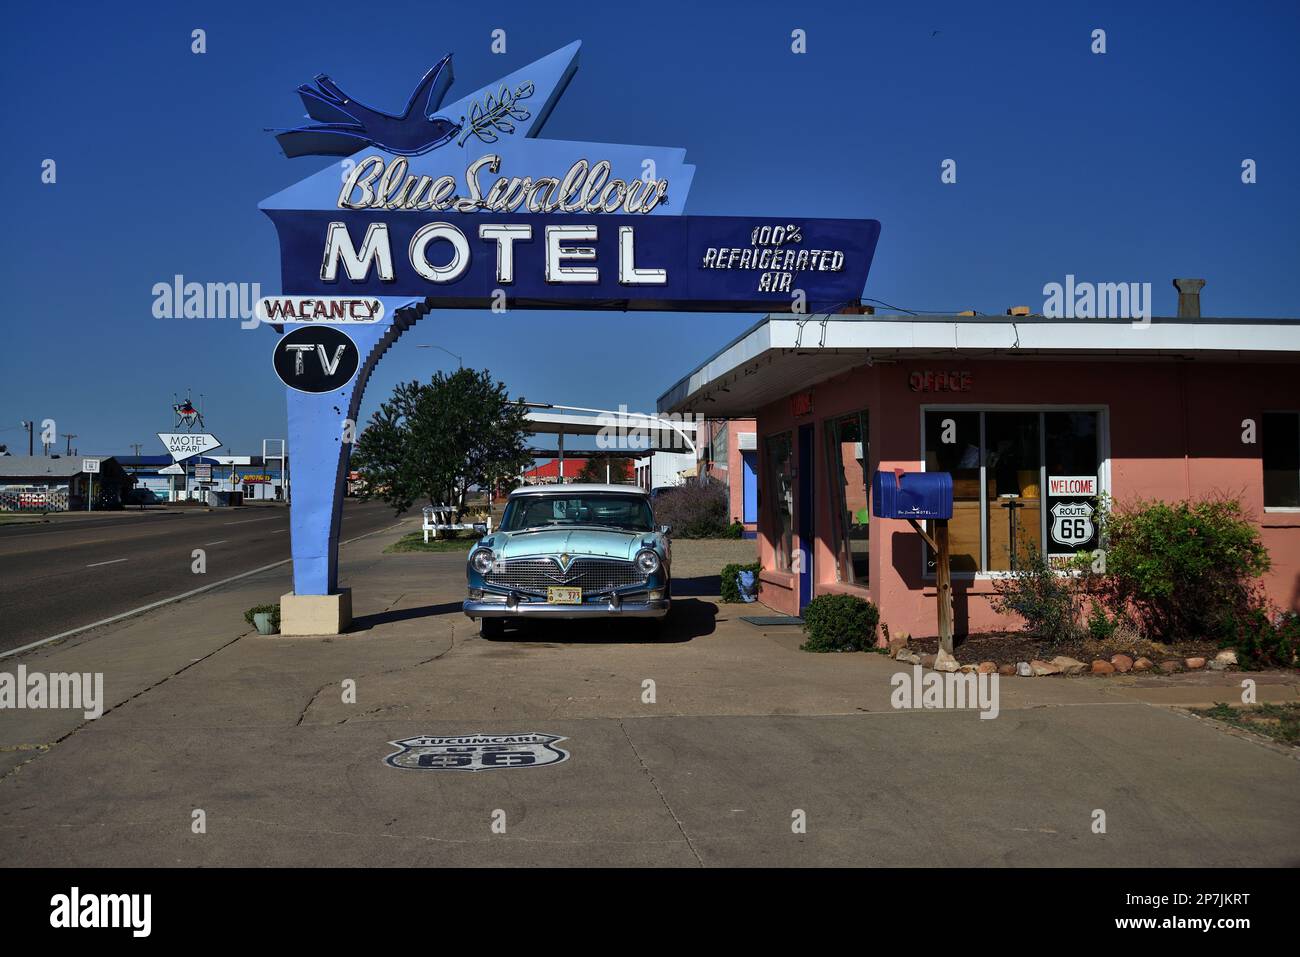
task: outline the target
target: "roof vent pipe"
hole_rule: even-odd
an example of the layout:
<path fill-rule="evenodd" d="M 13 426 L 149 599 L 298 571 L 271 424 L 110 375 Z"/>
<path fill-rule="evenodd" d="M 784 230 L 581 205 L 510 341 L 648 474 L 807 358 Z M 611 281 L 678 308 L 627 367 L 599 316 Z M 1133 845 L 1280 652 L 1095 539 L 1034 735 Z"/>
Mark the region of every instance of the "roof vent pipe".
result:
<path fill-rule="evenodd" d="M 1173 279 L 1173 284 L 1179 291 L 1178 301 L 1177 318 L 1197 318 L 1201 317 L 1200 302 L 1200 292 L 1207 280 L 1196 278 Z"/>

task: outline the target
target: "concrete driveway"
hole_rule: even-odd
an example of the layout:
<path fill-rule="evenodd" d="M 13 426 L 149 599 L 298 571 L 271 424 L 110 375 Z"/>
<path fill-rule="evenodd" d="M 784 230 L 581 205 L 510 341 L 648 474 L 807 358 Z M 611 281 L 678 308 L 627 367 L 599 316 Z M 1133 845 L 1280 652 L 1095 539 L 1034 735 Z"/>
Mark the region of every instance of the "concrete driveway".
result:
<path fill-rule="evenodd" d="M 1236 676 L 1221 676 L 1221 687 L 1169 679 L 1003 679 L 995 721 L 968 710 L 894 710 L 890 678 L 902 668 L 878 654 L 814 655 L 800 652 L 795 628 L 756 628 L 737 619 L 754 608 L 718 604 L 713 574 L 746 543 L 675 544 L 678 597 L 665 639 L 652 643 L 615 625 L 541 625 L 488 642 L 460 612 L 464 558 L 456 554 L 380 554 L 401 533 L 389 531 L 344 547 L 342 578 L 355 589 L 356 631 L 338 638 L 263 638 L 246 632 L 242 609 L 288 590 L 281 568 L 0 664 L 0 670 L 104 671 L 109 710 L 96 721 L 68 711 L 0 711 L 0 857 L 12 865 L 1043 865 L 1047 866 L 1294 865 L 1300 862 L 1300 764 L 1293 754 L 1148 700 L 1173 690 L 1197 700 L 1233 700 Z M 473 733 L 554 733 L 571 757 L 562 763 L 482 772 L 400 770 L 383 762 L 402 738 Z M 1261 698 L 1295 698 L 1293 676 L 1263 676 Z M 1097 810 L 1105 813 L 1105 833 L 1094 832 Z"/>

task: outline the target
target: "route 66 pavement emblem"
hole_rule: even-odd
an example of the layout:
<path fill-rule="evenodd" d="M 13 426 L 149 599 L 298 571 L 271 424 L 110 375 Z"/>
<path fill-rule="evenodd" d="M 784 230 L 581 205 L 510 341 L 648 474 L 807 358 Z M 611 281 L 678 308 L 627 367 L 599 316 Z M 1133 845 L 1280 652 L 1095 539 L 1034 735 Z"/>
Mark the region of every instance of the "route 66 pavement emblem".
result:
<path fill-rule="evenodd" d="M 543 733 L 528 732 L 516 734 L 421 735 L 388 743 L 400 749 L 385 758 L 385 764 L 395 768 L 413 770 L 449 770 L 474 771 L 542 766 L 562 763 L 570 757 L 569 752 L 556 746 L 567 737 Z"/>

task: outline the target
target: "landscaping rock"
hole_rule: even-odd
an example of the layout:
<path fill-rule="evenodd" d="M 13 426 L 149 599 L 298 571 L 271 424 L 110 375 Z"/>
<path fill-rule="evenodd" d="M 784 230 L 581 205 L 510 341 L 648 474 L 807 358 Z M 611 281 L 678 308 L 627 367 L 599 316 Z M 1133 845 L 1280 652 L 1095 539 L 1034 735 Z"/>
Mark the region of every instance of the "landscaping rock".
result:
<path fill-rule="evenodd" d="M 975 671 L 979 674 L 991 674 L 995 672 L 1000 672 L 998 665 L 992 661 L 983 661 L 978 664 Z M 1012 673 L 1014 673 L 1014 667 L 1012 667 Z"/>
<path fill-rule="evenodd" d="M 1029 662 L 1022 662 L 1017 663 L 1016 670 L 1017 675 L 1028 677 L 1034 676 L 1035 672 Z"/>
<path fill-rule="evenodd" d="M 904 649 L 901 653 L 897 655 L 896 660 L 908 664 L 917 665 L 921 664 L 921 657 Z"/>
<path fill-rule="evenodd" d="M 1110 662 L 1098 658 L 1091 663 L 1091 672 L 1094 674 L 1111 674 L 1117 671 L 1116 666 Z"/>
<path fill-rule="evenodd" d="M 1189 657 L 1184 660 L 1185 665 L 1188 669 L 1195 670 L 1204 668 L 1206 664 L 1206 659 L 1203 657 Z"/>
<path fill-rule="evenodd" d="M 931 666 L 934 670 L 942 672 L 957 672 L 960 666 L 959 663 L 955 657 L 940 649 L 936 656 Z"/>
<path fill-rule="evenodd" d="M 961 664 L 959 667 L 959 671 L 964 674 L 976 673 L 977 667 L 975 664 L 971 664 Z"/>
<path fill-rule="evenodd" d="M 1001 676 L 1014 676 L 1018 673 L 1016 664 L 1005 663 L 997 667 L 997 673 Z"/>
<path fill-rule="evenodd" d="M 1057 665 L 1037 659 L 1030 662 L 1031 672 L 1033 676 L 1047 676 L 1061 673 L 1062 669 Z"/>
<path fill-rule="evenodd" d="M 920 657 L 919 664 L 926 668 L 933 668 L 937 656 L 934 654 L 926 654 L 921 656 Z"/>
<path fill-rule="evenodd" d="M 1066 675 L 1076 675 L 1082 673 L 1086 666 L 1083 662 L 1077 660 L 1066 656 L 1058 656 L 1051 659 L 1051 664 L 1059 668 L 1061 672 Z"/>
<path fill-rule="evenodd" d="M 1132 670 L 1136 672 L 1141 672 L 1150 670 L 1153 666 L 1153 662 L 1145 657 L 1140 657 L 1133 662 Z"/>
<path fill-rule="evenodd" d="M 1228 649 L 1219 652 L 1210 663 L 1210 668 L 1214 670 L 1224 670 L 1228 667 L 1238 665 L 1238 659 L 1235 650 Z"/>
<path fill-rule="evenodd" d="M 899 651 L 906 648 L 909 642 L 910 637 L 906 632 L 895 634 L 891 632 L 888 643 L 891 653 L 896 658 Z"/>
<path fill-rule="evenodd" d="M 1120 653 L 1112 656 L 1110 662 L 1114 667 L 1115 671 L 1121 673 L 1125 673 L 1133 669 L 1134 665 L 1134 661 L 1130 656 Z"/>
<path fill-rule="evenodd" d="M 1180 661 L 1176 660 L 1164 660 L 1159 665 L 1160 670 L 1166 673 L 1173 673 L 1179 670 L 1182 665 Z"/>

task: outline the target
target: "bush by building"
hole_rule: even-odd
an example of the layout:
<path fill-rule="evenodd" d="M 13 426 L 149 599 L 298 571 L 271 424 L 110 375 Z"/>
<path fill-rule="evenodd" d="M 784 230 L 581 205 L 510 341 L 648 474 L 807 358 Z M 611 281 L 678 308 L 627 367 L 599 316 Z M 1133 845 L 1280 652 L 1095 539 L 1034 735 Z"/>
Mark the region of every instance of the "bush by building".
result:
<path fill-rule="evenodd" d="M 880 612 L 872 602 L 850 595 L 821 595 L 812 599 L 803 610 L 804 628 L 807 639 L 801 646 L 802 650 L 814 652 L 853 651 L 866 651 L 874 648 Z"/>
<path fill-rule="evenodd" d="M 1104 502 L 1100 514 L 1105 553 L 1104 572 L 1097 581 L 1098 595 L 1112 613 L 1129 615 L 1146 637 L 1166 643 L 1183 639 L 1208 637 L 1231 638 L 1249 612 L 1261 604 L 1259 578 L 1271 565 L 1256 525 L 1245 514 L 1242 504 L 1235 499 L 1218 498 L 1192 502 L 1140 502 L 1114 509 Z"/>

